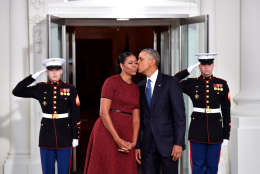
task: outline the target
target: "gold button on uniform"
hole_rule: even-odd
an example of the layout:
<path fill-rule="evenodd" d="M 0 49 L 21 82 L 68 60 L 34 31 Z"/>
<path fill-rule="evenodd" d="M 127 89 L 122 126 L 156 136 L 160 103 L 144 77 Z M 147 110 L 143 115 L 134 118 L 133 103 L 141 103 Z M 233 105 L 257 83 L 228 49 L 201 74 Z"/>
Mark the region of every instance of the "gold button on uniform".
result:
<path fill-rule="evenodd" d="M 207 85 L 209 82 L 210 81 L 206 81 Z"/>
<path fill-rule="evenodd" d="M 209 93 L 209 90 L 206 90 L 207 93 Z"/>
<path fill-rule="evenodd" d="M 56 104 L 56 101 L 53 101 L 54 104 Z"/>
<path fill-rule="evenodd" d="M 53 96 L 54 99 L 56 99 L 56 96 Z"/>
<path fill-rule="evenodd" d="M 58 92 L 54 91 L 54 95 L 55 94 Z"/>
<path fill-rule="evenodd" d="M 207 99 L 206 103 L 208 104 L 209 102 Z"/>
<path fill-rule="evenodd" d="M 208 94 L 206 97 L 207 98 L 209 98 Z"/>
<path fill-rule="evenodd" d="M 206 88 L 209 88 L 209 85 L 206 85 Z"/>
<path fill-rule="evenodd" d="M 57 89 L 57 87 L 54 87 L 54 89 Z"/>

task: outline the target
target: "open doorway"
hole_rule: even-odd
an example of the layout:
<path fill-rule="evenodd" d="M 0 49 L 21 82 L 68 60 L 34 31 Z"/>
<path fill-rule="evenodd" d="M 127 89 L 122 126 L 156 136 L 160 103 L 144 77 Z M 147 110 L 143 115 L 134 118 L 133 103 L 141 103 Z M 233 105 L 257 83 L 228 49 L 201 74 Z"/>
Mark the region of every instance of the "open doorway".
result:
<path fill-rule="evenodd" d="M 64 67 L 65 74 L 63 80 L 75 85 L 79 91 L 81 102 L 81 121 L 82 119 L 81 132 L 80 147 L 73 149 L 72 172 L 82 173 L 82 169 L 84 165 L 85 157 L 89 134 L 95 121 L 99 115 L 99 104 L 101 87 L 105 79 L 109 76 L 116 73 L 117 56 L 122 52 L 129 50 L 136 55 L 144 48 L 153 48 L 159 51 L 161 58 L 161 64 L 159 67 L 162 73 L 173 75 L 178 71 L 194 63 L 194 55 L 199 52 L 208 51 L 208 15 L 183 18 L 165 18 L 129 19 L 125 20 L 109 19 L 75 18 L 61 18 L 48 15 L 48 51 L 49 57 L 61 57 L 65 58 L 67 63 Z M 184 152 L 180 162 L 180 174 L 190 174 L 189 149 Z M 191 104 L 186 97 L 185 101 L 187 117 L 187 129 L 189 127 Z M 136 81 L 142 79 L 142 77 L 137 77 Z"/>
<path fill-rule="evenodd" d="M 101 89 L 105 79 L 114 74 L 118 73 L 118 64 L 117 60 L 120 53 L 127 51 L 131 51 L 137 56 L 142 49 L 147 48 L 153 48 L 158 39 L 155 40 L 155 32 L 160 36 L 160 32 L 168 31 L 168 27 L 71 27 L 67 30 L 75 33 L 76 53 L 76 84 L 81 102 L 81 131 L 80 146 L 77 148 L 78 170 L 82 171 L 84 164 L 86 151 L 90 134 L 94 124 L 99 115 L 99 109 Z M 136 83 L 144 78 L 139 73 L 134 79 Z"/>

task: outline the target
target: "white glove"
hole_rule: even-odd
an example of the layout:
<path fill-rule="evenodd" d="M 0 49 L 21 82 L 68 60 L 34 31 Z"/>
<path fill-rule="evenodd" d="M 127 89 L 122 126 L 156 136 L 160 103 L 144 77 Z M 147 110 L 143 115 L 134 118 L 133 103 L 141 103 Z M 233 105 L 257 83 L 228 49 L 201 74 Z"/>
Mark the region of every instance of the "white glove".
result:
<path fill-rule="evenodd" d="M 73 139 L 72 144 L 73 147 L 77 147 L 79 144 L 78 139 Z"/>
<path fill-rule="evenodd" d="M 32 75 L 32 78 L 36 80 L 38 77 L 46 71 L 46 69 L 44 69 L 42 70 L 37 72 Z"/>
<path fill-rule="evenodd" d="M 229 142 L 228 140 L 224 139 L 222 143 L 222 147 L 228 146 Z"/>
<path fill-rule="evenodd" d="M 192 65 L 187 68 L 187 70 L 191 75 L 192 71 L 201 63 L 198 63 L 193 65 Z"/>

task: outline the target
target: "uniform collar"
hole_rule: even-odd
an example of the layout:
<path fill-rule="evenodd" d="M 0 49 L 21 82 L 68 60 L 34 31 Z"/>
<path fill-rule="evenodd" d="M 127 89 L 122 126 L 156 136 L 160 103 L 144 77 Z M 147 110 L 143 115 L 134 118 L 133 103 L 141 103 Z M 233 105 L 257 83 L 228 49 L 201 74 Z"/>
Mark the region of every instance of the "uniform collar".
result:
<path fill-rule="evenodd" d="M 198 78 L 201 80 L 207 81 L 211 81 L 213 79 L 213 75 L 212 75 L 208 77 L 203 77 L 202 75 Z"/>
<path fill-rule="evenodd" d="M 56 82 L 48 81 L 48 84 L 50 84 L 54 86 L 58 86 L 62 84 L 63 82 L 64 81 L 60 80 Z"/>

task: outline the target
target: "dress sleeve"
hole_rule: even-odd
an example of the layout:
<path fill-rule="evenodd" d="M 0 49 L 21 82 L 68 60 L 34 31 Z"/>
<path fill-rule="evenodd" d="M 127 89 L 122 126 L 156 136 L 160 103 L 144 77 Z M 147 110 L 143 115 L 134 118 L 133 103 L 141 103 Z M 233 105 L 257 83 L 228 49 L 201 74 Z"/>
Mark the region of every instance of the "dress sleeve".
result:
<path fill-rule="evenodd" d="M 106 80 L 103 85 L 101 94 L 101 98 L 106 98 L 112 100 L 113 98 L 115 89 L 113 81 L 111 78 L 110 78 L 106 79 Z"/>

